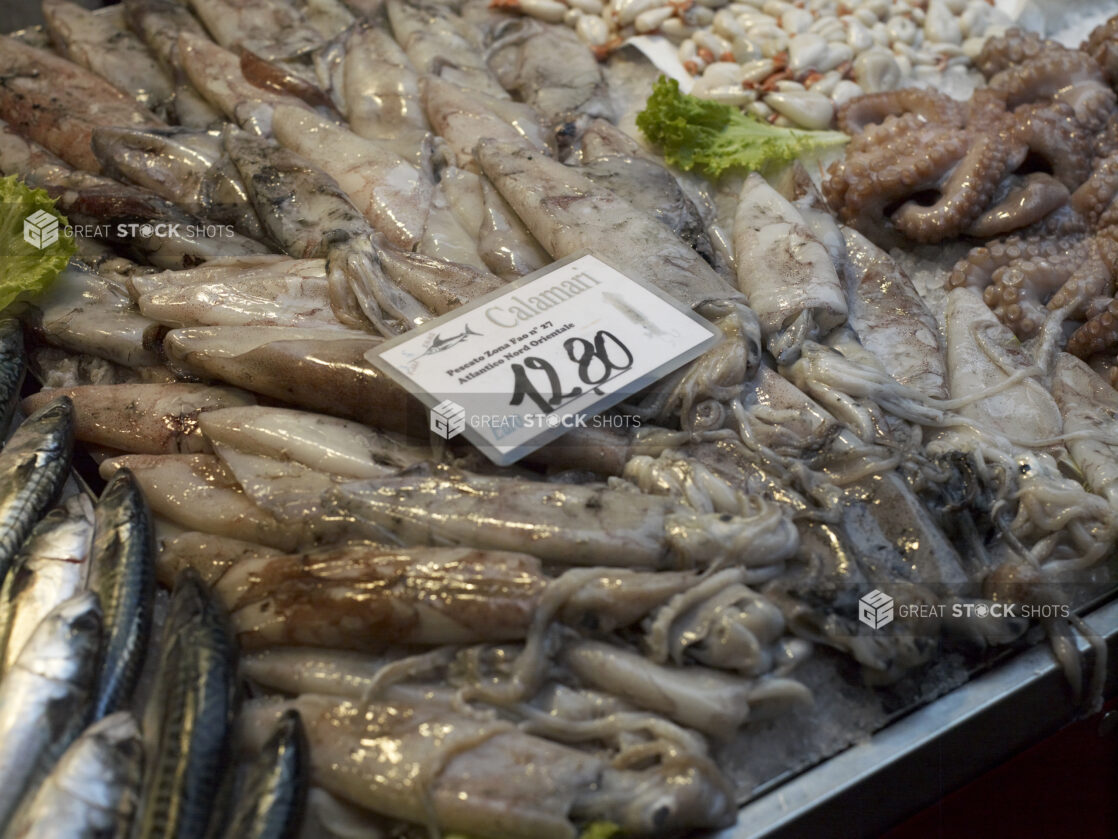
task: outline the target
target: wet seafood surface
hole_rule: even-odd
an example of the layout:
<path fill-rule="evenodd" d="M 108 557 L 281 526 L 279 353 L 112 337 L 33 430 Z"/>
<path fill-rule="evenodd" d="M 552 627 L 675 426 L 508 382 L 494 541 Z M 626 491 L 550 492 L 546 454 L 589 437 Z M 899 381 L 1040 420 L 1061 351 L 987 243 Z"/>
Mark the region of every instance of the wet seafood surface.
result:
<path fill-rule="evenodd" d="M 0 37 L 0 171 L 47 190 L 75 227 L 78 254 L 50 289 L 0 316 L 0 834 L 7 836 L 316 837 L 462 835 L 484 839 L 689 836 L 728 827 L 759 785 L 828 757 L 1011 651 L 1045 638 L 1083 709 L 1100 706 L 1106 646 L 1078 611 L 1115 586 L 1118 530 L 1118 366 L 1115 362 L 1118 22 L 1099 27 L 1079 51 L 1003 26 L 985 3 L 871 4 L 812 12 L 820 4 L 558 0 L 135 0 L 94 15 L 65 0 L 43 0 L 50 41 Z M 422 403 L 369 360 L 383 342 L 583 250 L 650 284 L 715 327 L 719 340 L 699 358 L 511 466 L 497 468 L 461 438 L 435 436 Z M 808 126 L 837 123 L 855 137 L 820 185 L 814 161 L 709 183 L 670 168 L 632 126 L 657 72 L 613 37 L 660 32 L 676 45 L 701 95 Z M 1005 215 L 960 221 L 955 193 L 975 192 L 1028 227 L 972 249 L 951 273 L 927 252 L 890 248 L 904 218 L 946 218 L 938 232 L 986 238 L 1005 227 Z M 878 91 L 940 72 L 974 60 L 989 82 L 964 103 L 930 91 Z M 78 489 L 69 468 L 90 454 L 95 492 Z M 20 401 L 28 367 L 45 386 Z"/>

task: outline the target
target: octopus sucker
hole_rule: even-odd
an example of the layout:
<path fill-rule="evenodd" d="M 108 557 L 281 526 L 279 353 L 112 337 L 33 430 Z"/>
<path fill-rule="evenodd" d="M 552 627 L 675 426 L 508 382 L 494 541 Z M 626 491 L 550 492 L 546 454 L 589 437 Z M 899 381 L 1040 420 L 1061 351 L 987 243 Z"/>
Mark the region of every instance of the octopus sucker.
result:
<path fill-rule="evenodd" d="M 1014 113 L 1017 139 L 1025 144 L 1030 153 L 1043 159 L 1051 168 L 1052 175 L 1070 190 L 1075 190 L 1092 175 L 1091 156 L 1092 149 L 1091 134 L 1076 121 L 1073 107 L 1061 101 L 1047 104 L 1026 104 L 1016 109 Z"/>
<path fill-rule="evenodd" d="M 1118 19 L 1111 18 L 1091 32 L 1088 37 L 1080 46 L 1081 51 L 1092 56 L 1105 73 L 1108 81 L 1113 85 L 1118 79 Z"/>
<path fill-rule="evenodd" d="M 896 228 L 916 242 L 931 243 L 958 236 L 989 202 L 998 184 L 1024 157 L 1024 147 L 1014 141 L 1012 133 L 1006 130 L 984 130 L 972 141 L 963 158 L 949 175 L 941 188 L 941 197 L 935 204 L 926 207 L 914 201 L 907 202 L 895 211 L 892 218 Z"/>
<path fill-rule="evenodd" d="M 1012 115 L 1017 140 L 1027 146 L 1029 152 L 1020 171 L 1012 173 L 998 188 L 996 205 L 985 210 L 965 231 L 969 236 L 1004 234 L 1013 227 L 1013 236 L 973 248 L 954 268 L 947 281 L 948 288 L 968 287 L 980 291 L 988 307 L 1022 340 L 1035 336 L 1048 323 L 1043 342 L 1049 350 L 1060 343 L 1060 322 L 1068 319 L 1066 351 L 1083 358 L 1093 358 L 1118 346 L 1118 310 L 1113 305 L 1118 262 L 1118 116 L 1114 110 L 1114 93 L 1106 89 L 1099 112 L 1083 106 L 1082 91 L 1102 86 L 1103 70 L 1091 56 L 1107 56 L 1103 47 L 1117 26 L 1109 23 L 1095 31 L 1088 41 L 1091 54 L 1069 50 L 1012 32 L 1007 34 L 983 70 L 996 68 L 989 88 L 1017 106 Z M 850 185 L 843 194 L 848 205 L 852 195 L 865 200 L 866 193 Z M 894 217 L 910 209 L 903 204 L 891 220 L 894 227 L 910 234 Z M 1019 67 L 1005 63 L 1010 55 L 1025 62 Z M 1062 189 L 1071 194 L 1061 203 Z M 981 108 L 989 108 L 989 92 Z"/>
<path fill-rule="evenodd" d="M 947 287 L 952 288 L 966 286 L 977 290 L 983 288 L 997 278 L 998 272 L 1019 261 L 1026 260 L 1047 265 L 1066 271 L 1069 277 L 1073 267 L 1086 257 L 1088 246 L 1086 241 L 1069 238 L 1057 241 L 1027 240 L 1015 236 L 971 249 L 968 255 L 957 263 L 947 281 Z"/>
<path fill-rule="evenodd" d="M 1065 308 L 1064 316 L 1083 317 L 1087 303 L 1112 288 L 1111 271 L 1093 239 L 1079 242 L 1070 242 L 1062 254 L 1051 242 L 1022 250 L 1021 246 L 999 249 L 1002 260 L 994 259 L 989 248 L 977 249 L 956 265 L 948 281 L 950 288 L 965 286 L 983 291 L 983 299 L 997 317 L 1021 339 L 1033 337 L 1051 313 Z"/>
<path fill-rule="evenodd" d="M 1089 241 L 1088 255 L 1077 267 L 1068 280 L 1054 292 L 1046 307 L 1052 311 L 1072 307 L 1068 313 L 1069 317 L 1091 317 L 1089 306 L 1101 296 L 1113 295 L 1114 287 L 1114 273 L 1116 244 L 1112 242 L 1107 245 L 1102 244 L 1102 238 Z"/>
<path fill-rule="evenodd" d="M 1118 154 L 1112 154 L 1097 162 L 1089 176 L 1073 193 L 1069 202 L 1070 206 L 1092 224 L 1097 224 L 1103 213 L 1109 208 L 1118 192 Z"/>
<path fill-rule="evenodd" d="M 1069 353 L 1084 359 L 1096 354 L 1112 350 L 1118 346 L 1118 300 L 1111 299 L 1104 310 L 1089 319 L 1069 337 L 1066 348 Z"/>
<path fill-rule="evenodd" d="M 1093 83 L 1101 90 L 1108 90 L 1103 72 L 1095 60 L 1088 54 L 1054 45 L 1050 45 L 1035 54 L 1022 64 L 1008 67 L 989 78 L 989 89 L 1003 99 L 1010 109 L 1029 102 L 1053 98 L 1070 86 Z M 1109 97 L 1113 102 L 1113 91 Z"/>
<path fill-rule="evenodd" d="M 1054 45 L 1056 43 L 1042 38 L 1037 33 L 1016 28 L 1010 28 L 1001 37 L 988 39 L 974 61 L 975 65 L 987 79 L 1009 68 L 1018 66 L 1037 55 L 1041 51 Z"/>
<path fill-rule="evenodd" d="M 851 100 L 838 111 L 838 125 L 853 136 L 843 160 L 831 166 L 823 188 L 828 202 L 841 219 L 884 246 L 908 242 L 933 243 L 965 235 L 982 239 L 1022 231 L 1062 236 L 1094 227 L 1115 194 L 1112 166 L 1099 166 L 1097 161 L 1118 146 L 1118 125 L 1111 125 L 1116 99 L 1102 67 L 1088 54 L 1014 30 L 989 41 L 976 62 L 990 82 L 962 103 L 932 91 L 913 89 L 871 94 Z"/>

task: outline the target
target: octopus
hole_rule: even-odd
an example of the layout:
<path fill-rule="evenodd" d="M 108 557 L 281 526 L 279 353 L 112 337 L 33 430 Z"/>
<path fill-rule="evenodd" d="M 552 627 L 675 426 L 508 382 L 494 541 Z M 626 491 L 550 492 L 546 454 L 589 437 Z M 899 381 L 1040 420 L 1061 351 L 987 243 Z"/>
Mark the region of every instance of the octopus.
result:
<path fill-rule="evenodd" d="M 935 91 L 911 88 L 866 95 L 847 102 L 837 114 L 839 128 L 853 136 L 844 159 L 832 165 L 824 182 L 825 198 L 843 220 L 884 246 L 907 242 L 934 243 L 963 236 L 987 239 L 1028 228 L 1068 204 L 1078 189 L 1091 180 L 1097 137 L 1107 126 L 1116 102 L 1105 71 L 1091 53 L 1067 48 L 1029 33 L 1012 30 L 988 42 L 976 61 L 989 83 L 964 103 Z"/>
<path fill-rule="evenodd" d="M 967 287 L 978 291 L 999 320 L 1024 341 L 1041 334 L 1047 324 L 1057 340 L 1066 335 L 1066 351 L 1108 369 L 1112 384 L 1118 385 L 1118 303 L 1115 299 L 1118 254 L 1118 114 L 1113 86 L 1118 80 L 1118 15 L 1095 29 L 1077 51 L 1017 29 L 988 41 L 974 63 L 988 81 L 965 103 L 930 90 L 906 89 L 862 96 L 846 104 L 837 115 L 839 127 L 853 136 L 846 157 L 830 168 L 824 183 L 824 196 L 844 221 L 886 247 L 907 242 L 934 243 L 962 237 L 982 240 L 950 272 L 948 288 Z"/>

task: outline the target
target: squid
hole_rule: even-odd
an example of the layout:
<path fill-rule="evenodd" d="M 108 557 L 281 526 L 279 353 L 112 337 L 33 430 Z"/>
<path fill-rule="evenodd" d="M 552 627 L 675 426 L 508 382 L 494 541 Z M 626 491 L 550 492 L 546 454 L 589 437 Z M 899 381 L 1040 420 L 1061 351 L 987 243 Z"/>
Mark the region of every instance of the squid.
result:
<path fill-rule="evenodd" d="M 291 707 L 298 710 L 306 726 L 312 757 L 312 782 L 347 800 L 383 814 L 443 830 L 508 839 L 532 836 L 541 839 L 575 839 L 579 824 L 608 820 L 629 835 L 669 837 L 696 829 L 727 827 L 734 819 L 733 795 L 727 782 L 708 760 L 677 752 L 646 768 L 614 768 L 601 757 L 519 731 L 512 723 L 466 715 L 432 703 L 380 702 L 363 705 L 329 696 L 306 694 L 292 700 L 259 700 L 248 703 L 242 713 L 242 744 L 245 749 L 258 749 L 278 717 Z"/>

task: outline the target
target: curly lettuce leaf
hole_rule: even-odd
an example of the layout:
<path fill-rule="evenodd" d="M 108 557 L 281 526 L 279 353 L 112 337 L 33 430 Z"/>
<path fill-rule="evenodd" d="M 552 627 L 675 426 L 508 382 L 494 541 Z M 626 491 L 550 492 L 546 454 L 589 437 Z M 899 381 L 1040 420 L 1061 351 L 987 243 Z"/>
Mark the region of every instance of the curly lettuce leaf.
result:
<path fill-rule="evenodd" d="M 621 833 L 621 827 L 615 823 L 606 821 L 595 821 L 586 826 L 578 839 L 613 839 Z"/>
<path fill-rule="evenodd" d="M 717 178 L 727 170 L 736 169 L 761 171 L 790 162 L 801 156 L 847 142 L 850 138 L 842 132 L 797 130 L 775 126 L 749 116 L 736 107 L 702 99 L 682 93 L 677 80 L 661 76 L 654 86 L 645 108 L 636 118 L 637 125 L 650 141 L 661 149 L 667 162 L 686 171 L 694 169 L 712 178 Z"/>
<path fill-rule="evenodd" d="M 66 233 L 67 219 L 55 209 L 55 203 L 44 190 L 30 188 L 14 176 L 0 178 L 0 312 L 19 297 L 35 295 L 44 291 L 66 266 L 77 249 L 73 237 Z"/>

